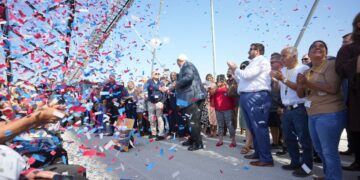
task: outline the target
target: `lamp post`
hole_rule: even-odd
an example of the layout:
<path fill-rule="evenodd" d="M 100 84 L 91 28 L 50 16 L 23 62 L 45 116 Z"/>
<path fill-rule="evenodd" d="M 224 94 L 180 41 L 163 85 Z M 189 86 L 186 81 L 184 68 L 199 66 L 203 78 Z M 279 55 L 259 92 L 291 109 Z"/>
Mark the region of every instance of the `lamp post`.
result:
<path fill-rule="evenodd" d="M 215 40 L 215 36 L 214 19 L 214 11 L 213 0 L 210 0 L 211 17 L 211 22 L 212 38 L 212 47 L 213 63 L 213 76 L 216 77 L 216 51 Z"/>
<path fill-rule="evenodd" d="M 305 30 L 306 30 L 309 23 L 313 15 L 313 14 L 315 11 L 320 0 L 315 0 L 315 1 L 312 7 L 304 24 L 302 29 L 301 30 L 299 35 L 295 43 L 294 47 L 296 47 L 297 48 L 304 34 Z"/>

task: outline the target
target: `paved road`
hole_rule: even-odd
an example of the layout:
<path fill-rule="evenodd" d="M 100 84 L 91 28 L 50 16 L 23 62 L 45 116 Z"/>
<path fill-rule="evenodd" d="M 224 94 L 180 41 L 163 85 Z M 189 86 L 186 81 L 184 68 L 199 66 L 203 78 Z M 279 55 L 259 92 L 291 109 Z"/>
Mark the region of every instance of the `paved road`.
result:
<path fill-rule="evenodd" d="M 252 179 L 256 180 L 287 179 L 312 179 L 311 177 L 303 178 L 296 178 L 291 175 L 291 171 L 285 171 L 281 169 L 281 165 L 289 163 L 288 156 L 280 157 L 273 155 L 275 162 L 275 166 L 271 168 L 267 167 L 254 167 L 249 165 L 249 160 L 243 158 L 239 153 L 244 137 L 243 135 L 237 135 L 238 146 L 235 148 L 228 148 L 229 138 L 225 138 L 226 142 L 222 147 L 215 147 L 217 139 L 213 138 L 204 138 L 205 149 L 192 152 L 188 152 L 185 147 L 181 146 L 181 139 L 175 139 L 157 142 L 155 141 L 150 142 L 147 138 L 136 138 L 136 148 L 132 149 L 128 152 L 121 152 L 114 150 L 104 150 L 106 157 L 99 157 L 95 156 L 89 157 L 84 157 L 79 149 L 81 144 L 101 152 L 104 146 L 111 138 L 106 136 L 102 139 L 91 134 L 89 139 L 84 135 L 78 135 L 73 131 L 67 131 L 63 136 L 65 140 L 65 148 L 69 151 L 70 163 L 83 164 L 87 169 L 89 179 L 186 179 L 210 180 L 213 179 Z M 349 180 L 356 180 L 360 173 L 354 173 L 344 172 L 344 179 Z M 315 164 L 313 173 L 317 175 L 322 175 L 322 168 L 321 164 Z M 340 146 L 341 151 L 346 148 L 346 136 L 343 134 Z M 347 165 L 351 163 L 353 157 L 342 157 L 343 164 Z"/>

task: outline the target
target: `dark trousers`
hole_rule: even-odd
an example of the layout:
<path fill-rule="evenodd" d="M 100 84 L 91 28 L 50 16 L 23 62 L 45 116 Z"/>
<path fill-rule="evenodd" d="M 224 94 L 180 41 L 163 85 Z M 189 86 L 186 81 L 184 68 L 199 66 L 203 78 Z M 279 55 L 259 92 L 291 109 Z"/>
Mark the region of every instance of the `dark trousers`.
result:
<path fill-rule="evenodd" d="M 111 113 L 110 114 L 109 117 L 110 115 L 110 133 L 114 133 L 115 129 L 114 123 L 115 123 L 118 118 L 119 114 L 118 110 L 119 108 L 120 107 L 116 107 L 111 101 L 107 107 L 107 112 Z"/>
<path fill-rule="evenodd" d="M 202 138 L 200 132 L 201 127 L 200 126 L 200 122 L 201 112 L 199 107 L 200 107 L 203 102 L 204 104 L 204 100 L 199 100 L 201 101 L 196 102 L 185 108 L 181 109 L 181 113 L 183 118 L 187 122 L 191 136 L 189 140 L 194 143 L 198 145 L 202 144 Z"/>
<path fill-rule="evenodd" d="M 254 155 L 259 158 L 260 162 L 267 162 L 265 163 L 274 162 L 271 153 L 271 149 L 269 131 L 268 120 L 271 103 L 271 94 L 267 91 L 261 91 L 257 92 L 241 93 L 240 96 L 240 104 L 242 109 L 244 113 L 245 120 L 250 131 L 253 137 L 254 149 L 255 150 Z"/>
<path fill-rule="evenodd" d="M 175 107 L 175 109 L 171 109 L 169 113 L 169 119 L 168 117 L 169 127 L 169 131 L 170 133 L 174 133 L 178 132 L 178 127 L 180 123 L 181 119 L 181 116 L 177 113 L 179 113 L 176 109 Z"/>

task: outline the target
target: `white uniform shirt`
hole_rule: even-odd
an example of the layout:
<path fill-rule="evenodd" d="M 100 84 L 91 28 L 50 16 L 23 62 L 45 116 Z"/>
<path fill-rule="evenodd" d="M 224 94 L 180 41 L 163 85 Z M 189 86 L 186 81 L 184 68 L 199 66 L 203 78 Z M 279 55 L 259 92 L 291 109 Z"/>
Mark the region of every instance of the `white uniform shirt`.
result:
<path fill-rule="evenodd" d="M 271 79 L 270 74 L 271 68 L 270 61 L 265 58 L 263 55 L 255 57 L 253 60 L 250 60 L 250 64 L 243 70 L 239 68 L 236 69 L 235 74 L 235 78 L 238 84 L 237 93 L 243 92 L 256 92 L 264 90 L 270 91 L 271 89 Z"/>
<path fill-rule="evenodd" d="M 297 95 L 296 91 L 292 90 L 291 88 L 286 86 L 284 83 L 280 83 L 280 91 L 282 102 L 285 106 L 293 105 L 303 103 L 305 102 L 305 98 L 299 98 Z M 296 83 L 296 79 L 298 74 L 299 73 L 303 74 L 304 72 L 305 71 L 309 69 L 309 67 L 305 65 L 299 64 L 294 68 L 292 69 L 287 69 L 287 67 L 283 67 L 281 70 L 282 74 L 286 77 L 288 81 L 295 83 Z"/>

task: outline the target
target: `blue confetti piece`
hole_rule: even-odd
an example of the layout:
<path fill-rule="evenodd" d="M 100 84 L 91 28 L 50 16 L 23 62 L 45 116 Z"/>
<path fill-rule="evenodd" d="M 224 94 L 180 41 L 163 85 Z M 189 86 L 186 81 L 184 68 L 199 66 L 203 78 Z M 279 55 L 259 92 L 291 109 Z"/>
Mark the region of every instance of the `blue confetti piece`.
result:
<path fill-rule="evenodd" d="M 103 96 L 105 95 L 109 95 L 109 92 L 102 91 L 101 93 L 100 91 L 100 95 Z"/>
<path fill-rule="evenodd" d="M 245 170 L 249 170 L 250 168 L 247 166 L 245 166 L 241 169 Z"/>
<path fill-rule="evenodd" d="M 5 136 L 11 136 L 12 134 L 13 133 L 9 130 L 6 130 L 4 133 Z"/>
<path fill-rule="evenodd" d="M 164 149 L 162 147 L 160 150 L 160 156 L 163 157 L 164 155 Z"/>
<path fill-rule="evenodd" d="M 149 171 L 151 171 L 153 168 L 155 164 L 154 162 L 150 162 L 147 166 L 146 169 Z"/>
<path fill-rule="evenodd" d="M 38 161 L 43 162 L 45 162 L 46 158 L 46 157 L 36 154 L 33 154 L 32 157 Z"/>
<path fill-rule="evenodd" d="M 107 172 L 112 172 L 113 170 L 113 168 L 109 167 L 107 168 L 106 169 Z"/>
<path fill-rule="evenodd" d="M 94 128 L 90 130 L 90 133 L 93 133 L 99 129 L 96 128 Z"/>
<path fill-rule="evenodd" d="M 67 160 L 65 156 L 62 156 L 62 160 L 64 164 L 67 164 Z"/>
<path fill-rule="evenodd" d="M 121 115 L 125 112 L 125 108 L 122 108 L 118 109 L 119 114 Z"/>
<path fill-rule="evenodd" d="M 177 105 L 181 107 L 186 107 L 190 104 L 186 101 L 181 99 L 177 99 L 176 102 Z"/>

